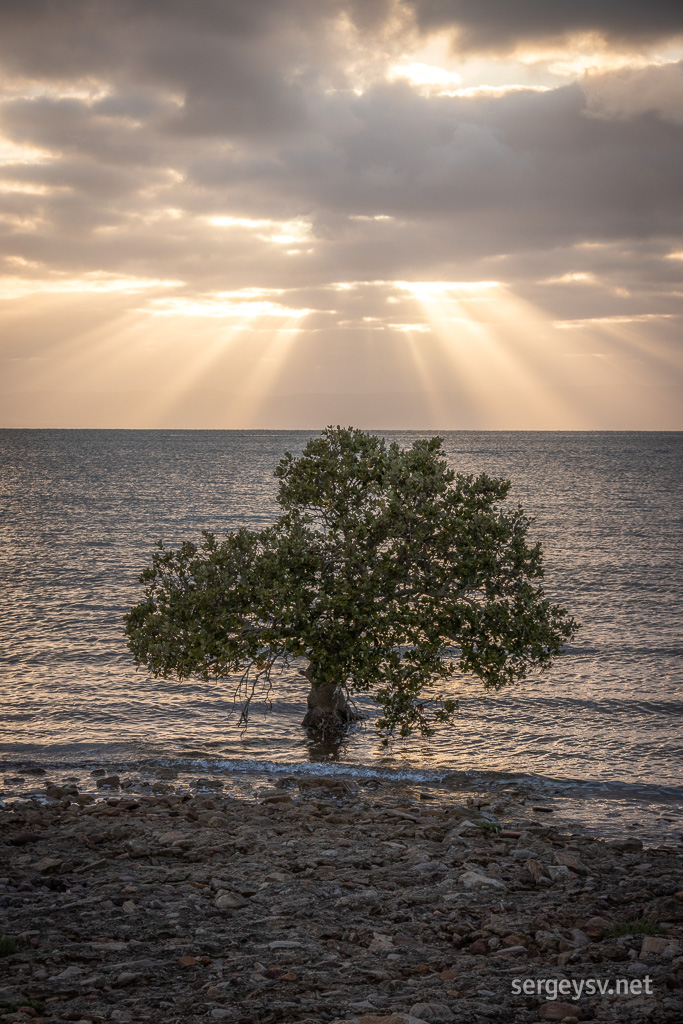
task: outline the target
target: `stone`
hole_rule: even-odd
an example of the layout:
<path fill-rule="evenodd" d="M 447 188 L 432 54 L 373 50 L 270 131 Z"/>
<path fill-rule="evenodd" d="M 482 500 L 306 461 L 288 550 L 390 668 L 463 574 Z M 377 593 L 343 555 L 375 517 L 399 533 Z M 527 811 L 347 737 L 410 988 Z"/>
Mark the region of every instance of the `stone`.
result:
<path fill-rule="evenodd" d="M 472 943 L 468 948 L 468 952 L 472 955 L 487 955 L 489 952 L 488 944 L 484 938 L 479 938 Z"/>
<path fill-rule="evenodd" d="M 8 988 L 2 988 L 0 991 L 0 1007 L 6 1007 L 15 1004 L 19 1004 L 25 998 L 19 990 Z"/>
<path fill-rule="evenodd" d="M 59 973 L 54 976 L 51 980 L 60 981 L 68 981 L 80 976 L 84 973 L 83 969 L 77 965 L 71 965 Z"/>
<path fill-rule="evenodd" d="M 579 861 L 573 856 L 562 851 L 557 851 L 554 856 L 554 863 L 560 866 L 564 866 L 568 868 L 568 870 L 580 875 L 588 875 L 588 869 Z"/>
<path fill-rule="evenodd" d="M 559 932 L 541 929 L 535 932 L 534 939 L 540 950 L 557 950 L 562 937 Z"/>
<path fill-rule="evenodd" d="M 407 1013 L 393 1013 L 389 1015 L 366 1014 L 360 1017 L 349 1019 L 348 1017 L 343 1019 L 338 1018 L 331 1022 L 331 1024 L 428 1024 L 423 1018 L 419 1018 Z"/>
<path fill-rule="evenodd" d="M 118 775 L 110 775 L 103 778 L 99 778 L 95 781 L 98 788 L 105 788 L 118 789 L 120 786 L 120 779 Z"/>
<path fill-rule="evenodd" d="M 429 1022 L 448 1022 L 456 1020 L 455 1016 L 452 1012 L 445 1004 L 437 1002 L 417 1002 L 409 1009 L 412 1016 L 420 1018 Z"/>
<path fill-rule="evenodd" d="M 42 838 L 41 835 L 28 831 L 20 831 L 15 833 L 9 837 L 8 841 L 11 845 L 18 846 L 24 846 L 38 841 Z"/>
<path fill-rule="evenodd" d="M 511 842 L 476 826 L 448 847 L 441 842 L 448 829 L 479 817 L 474 805 L 459 816 L 437 792 L 427 810 L 413 792 L 370 782 L 354 792 L 341 788 L 297 794 L 294 806 L 262 806 L 257 796 L 238 800 L 216 792 L 152 794 L 150 785 L 136 801 L 104 788 L 95 804 L 71 810 L 31 800 L 0 811 L 6 861 L 0 872 L 0 912 L 18 949 L 0 965 L 30 990 L 11 993 L 15 1005 L 30 996 L 62 1020 L 90 1019 L 95 1024 L 135 1021 L 225 1020 L 227 1024 L 282 1020 L 323 1021 L 336 1013 L 348 1024 L 436 1024 L 444 1006 L 459 1021 L 506 1017 L 512 977 L 651 977 L 653 992 L 641 1010 L 653 1020 L 680 1019 L 664 1003 L 676 996 L 671 984 L 683 971 L 674 896 L 681 858 L 677 847 L 662 847 L 623 859 L 607 843 L 548 830 L 543 840 L 527 828 Z M 647 938 L 642 959 L 636 957 L 645 935 L 608 939 L 614 924 L 626 917 L 670 921 L 666 935 Z M 560 1020 L 619 1014 L 621 1003 L 575 1001 L 567 993 L 557 993 L 571 1008 Z M 507 1015 L 537 1019 L 539 1003 L 557 1004 L 544 993 L 521 999 Z M 563 891 L 534 887 L 524 865 L 537 860 Z M 31 867 L 48 849 L 56 878 Z M 37 836 L 44 845 L 18 844 L 10 844 L 21 828 Z M 495 812 L 517 822 L 528 811 L 512 804 Z M 583 887 L 573 870 L 583 857 L 592 878 Z M 552 861 L 559 850 L 573 859 L 573 868 Z M 450 865 L 449 885 L 432 880 L 444 877 L 444 861 Z M 219 829 L 208 824 L 216 817 L 226 818 Z"/>
<path fill-rule="evenodd" d="M 43 875 L 52 875 L 57 873 L 63 868 L 63 861 L 58 858 L 45 857 L 33 864 L 32 869 Z"/>
<path fill-rule="evenodd" d="M 178 967 L 183 969 L 192 967 L 196 966 L 198 962 L 196 958 L 190 955 L 187 955 L 180 958 L 176 961 Z"/>
<path fill-rule="evenodd" d="M 114 983 L 116 987 L 126 987 L 134 984 L 139 981 L 141 977 L 140 974 L 132 971 L 122 971 L 116 978 Z"/>
<path fill-rule="evenodd" d="M 443 844 L 447 846 L 456 841 L 462 836 L 477 830 L 477 826 L 471 821 L 467 819 L 462 819 L 455 827 L 451 828 L 444 838 Z"/>
<path fill-rule="evenodd" d="M 530 858 L 526 863 L 526 867 L 533 879 L 536 885 L 549 884 L 550 880 L 545 873 L 544 867 L 542 863 L 534 858 Z"/>
<path fill-rule="evenodd" d="M 576 1013 L 577 1009 L 576 1004 L 553 1001 L 542 1004 L 539 1008 L 538 1015 L 541 1020 L 562 1021 L 567 1017 L 572 1017 L 576 1019 Z"/>
<path fill-rule="evenodd" d="M 643 939 L 640 952 L 640 957 L 651 955 L 661 955 L 667 948 L 669 944 L 669 940 L 665 938 L 656 936 L 645 936 Z"/>
<path fill-rule="evenodd" d="M 643 848 L 643 843 L 641 840 L 634 838 L 626 838 L 628 839 L 612 841 L 608 844 L 610 848 L 619 852 L 640 852 Z"/>
<path fill-rule="evenodd" d="M 234 893 L 222 893 L 217 896 L 215 900 L 215 907 L 222 910 L 229 909 L 240 909 L 248 906 L 248 901 L 242 897 Z"/>
<path fill-rule="evenodd" d="M 589 919 L 584 926 L 583 930 L 590 938 L 595 940 L 603 937 L 605 933 L 609 931 L 612 926 L 610 921 L 600 916 L 594 916 Z"/>
<path fill-rule="evenodd" d="M 460 876 L 460 880 L 466 889 L 485 888 L 489 888 L 504 892 L 506 891 L 506 884 L 500 880 L 486 876 L 474 871 L 466 871 Z"/>

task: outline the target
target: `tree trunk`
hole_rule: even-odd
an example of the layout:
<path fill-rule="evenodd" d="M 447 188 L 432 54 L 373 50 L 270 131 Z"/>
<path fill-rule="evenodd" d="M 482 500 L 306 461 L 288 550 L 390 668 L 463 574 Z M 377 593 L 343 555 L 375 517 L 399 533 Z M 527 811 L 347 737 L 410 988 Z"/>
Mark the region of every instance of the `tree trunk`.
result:
<path fill-rule="evenodd" d="M 350 723 L 359 719 L 360 715 L 348 704 L 343 688 L 336 683 L 331 681 L 316 683 L 312 681 L 311 689 L 307 697 L 308 710 L 301 724 L 318 735 L 324 737 L 331 737 L 345 731 Z M 303 674 L 311 678 L 308 671 Z"/>

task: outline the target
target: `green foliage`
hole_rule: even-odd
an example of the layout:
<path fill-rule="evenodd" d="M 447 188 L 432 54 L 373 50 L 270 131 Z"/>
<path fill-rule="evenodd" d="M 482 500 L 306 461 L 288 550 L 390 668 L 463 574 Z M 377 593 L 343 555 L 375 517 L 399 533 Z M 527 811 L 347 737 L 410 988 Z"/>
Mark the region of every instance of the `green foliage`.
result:
<path fill-rule="evenodd" d="M 626 920 L 617 923 L 610 929 L 608 934 L 610 938 L 617 938 L 626 936 L 641 935 L 662 935 L 663 931 L 659 923 L 653 919 L 647 918 L 642 919 Z"/>
<path fill-rule="evenodd" d="M 501 829 L 500 825 L 493 822 L 485 821 L 479 821 L 474 824 L 478 825 L 476 826 L 486 833 L 497 834 Z"/>
<path fill-rule="evenodd" d="M 16 940 L 8 936 L 0 935 L 0 957 L 8 956 L 13 954 L 18 951 L 18 946 Z"/>
<path fill-rule="evenodd" d="M 41 1017 L 45 1012 L 45 1005 L 33 999 L 24 999 L 17 1003 L 11 1003 L 7 1006 L 3 1008 L 5 1013 L 10 1014 L 15 1013 L 24 1008 L 29 1007 L 36 1011 Z"/>
<path fill-rule="evenodd" d="M 418 440 L 408 450 L 359 430 L 328 427 L 298 458 L 286 453 L 276 468 L 282 514 L 273 526 L 257 533 L 241 529 L 219 540 L 206 531 L 200 544 L 185 543 L 176 551 L 159 547 L 141 578 L 146 597 L 126 615 L 126 630 L 135 660 L 156 676 L 219 678 L 242 672 L 238 688 L 246 699 L 243 721 L 258 681 L 269 681 L 273 666 L 299 656 L 309 660 L 308 677 L 314 685 L 332 681 L 349 694 L 370 694 L 382 710 L 376 726 L 382 736 L 432 735 L 436 724 L 453 721 L 457 703 L 438 687 L 459 673 L 472 673 L 494 690 L 525 678 L 531 669 L 547 667 L 579 626 L 565 611 L 547 600 L 537 582 L 543 575 L 540 545 L 526 543 L 530 522 L 521 509 L 505 505 L 510 482 L 486 476 L 456 475 L 446 463 L 440 438 Z"/>

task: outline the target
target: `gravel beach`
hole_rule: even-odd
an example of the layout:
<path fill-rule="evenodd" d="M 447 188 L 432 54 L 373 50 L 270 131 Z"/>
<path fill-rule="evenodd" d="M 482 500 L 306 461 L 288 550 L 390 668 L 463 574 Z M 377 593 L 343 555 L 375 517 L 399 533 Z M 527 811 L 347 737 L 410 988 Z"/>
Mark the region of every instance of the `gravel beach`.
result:
<path fill-rule="evenodd" d="M 99 771 L 96 793 L 79 793 L 75 786 L 47 785 L 44 798 L 19 799 L 0 814 L 0 1021 L 110 1021 L 120 1024 L 224 1021 L 242 1024 L 343 1021 L 370 1024 L 529 1022 L 540 1020 L 678 1024 L 683 1020 L 683 890 L 680 849 L 673 845 L 644 849 L 639 839 L 608 841 L 560 830 L 548 808 L 536 808 L 534 818 L 516 801 L 433 794 L 324 776 L 279 779 L 251 800 L 224 795 L 220 781 L 210 780 L 190 794 L 160 782 L 152 793 L 136 794 L 121 780 Z"/>

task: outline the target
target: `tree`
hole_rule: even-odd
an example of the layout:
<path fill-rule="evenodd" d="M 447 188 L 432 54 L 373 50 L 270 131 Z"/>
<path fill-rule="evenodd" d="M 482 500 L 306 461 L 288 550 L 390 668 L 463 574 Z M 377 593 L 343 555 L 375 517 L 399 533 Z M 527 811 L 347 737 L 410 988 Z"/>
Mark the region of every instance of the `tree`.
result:
<path fill-rule="evenodd" d="M 442 685 L 457 674 L 472 673 L 494 690 L 525 678 L 531 669 L 547 667 L 579 627 L 565 610 L 547 600 L 537 582 L 543 575 L 541 547 L 526 540 L 530 521 L 521 508 L 506 503 L 510 482 L 485 475 L 457 475 L 448 468 L 440 438 L 421 439 L 406 449 L 360 430 L 329 427 L 296 458 L 287 452 L 275 470 L 282 514 L 273 526 L 258 532 L 239 529 L 220 540 L 206 531 L 200 544 L 186 542 L 176 551 L 159 546 L 140 578 L 146 596 L 125 617 L 129 644 L 137 664 L 162 677 L 220 679 L 240 672 L 236 690 L 245 698 L 241 721 L 246 723 L 250 702 L 261 683 L 268 689 L 274 666 L 305 658 L 310 690 L 304 724 L 325 735 L 345 727 L 354 718 L 353 695 L 370 694 L 381 710 L 375 726 L 385 742 L 394 735 L 432 734 L 437 723 L 452 722 L 457 707 Z"/>

